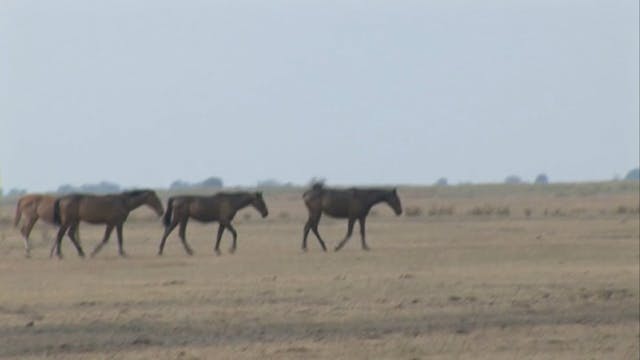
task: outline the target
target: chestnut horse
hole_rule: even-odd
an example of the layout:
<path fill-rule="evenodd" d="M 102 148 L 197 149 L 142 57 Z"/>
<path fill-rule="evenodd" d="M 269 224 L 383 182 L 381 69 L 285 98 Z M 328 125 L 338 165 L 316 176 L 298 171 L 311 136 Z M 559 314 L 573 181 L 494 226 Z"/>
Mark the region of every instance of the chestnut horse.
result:
<path fill-rule="evenodd" d="M 323 250 L 326 251 L 326 247 L 317 229 L 322 213 L 335 218 L 348 218 L 348 227 L 346 237 L 335 247 L 335 251 L 340 250 L 351 237 L 355 220 L 359 222 L 363 250 L 369 250 L 365 238 L 365 220 L 371 208 L 378 203 L 385 202 L 393 209 L 396 215 L 400 215 L 402 211 L 401 203 L 395 188 L 390 190 L 386 189 L 363 189 L 359 188 L 335 189 L 326 188 L 321 184 L 314 184 L 311 189 L 304 193 L 303 198 L 309 213 L 309 217 L 304 227 L 302 247 L 303 252 L 307 250 L 307 239 L 310 229 L 315 234 Z"/>
<path fill-rule="evenodd" d="M 48 195 L 36 194 L 29 194 L 19 198 L 16 206 L 16 210 L 14 220 L 14 227 L 17 227 L 23 218 L 23 222 L 20 231 L 24 238 L 25 254 L 26 257 L 30 257 L 30 246 L 29 237 L 32 230 L 38 219 L 41 219 L 47 223 L 54 225 L 54 204 L 56 197 Z M 69 230 L 76 232 L 77 236 L 77 228 Z"/>
<path fill-rule="evenodd" d="M 163 220 L 165 227 L 165 231 L 160 243 L 158 255 L 162 255 L 165 242 L 170 233 L 180 224 L 179 236 L 187 254 L 192 255 L 193 253 L 186 240 L 186 228 L 189 217 L 204 223 L 218 221 L 219 225 L 215 247 L 216 254 L 220 254 L 219 247 L 222 235 L 225 229 L 229 230 L 233 237 L 233 242 L 229 252 L 234 253 L 236 247 L 237 233 L 231 223 L 238 210 L 251 205 L 265 218 L 268 214 L 268 210 L 261 193 L 239 192 L 235 193 L 220 193 L 210 196 L 180 196 L 172 197 L 168 200 L 167 209 Z"/>
<path fill-rule="evenodd" d="M 162 204 L 156 193 L 151 190 L 135 190 L 121 193 L 101 196 L 84 194 L 71 194 L 57 199 L 54 204 L 54 221 L 61 226 L 57 234 L 56 245 L 52 247 L 50 257 L 56 251 L 56 256 L 61 257 L 60 244 L 67 229 L 77 227 L 81 220 L 93 224 L 105 224 L 106 228 L 103 240 L 94 249 L 90 256 L 95 256 L 108 241 L 114 226 L 117 232 L 119 255 L 124 257 L 126 255 L 123 249 L 123 225 L 131 211 L 143 205 L 150 206 L 160 217 L 164 212 Z M 82 256 L 82 248 L 72 232 L 67 234 Z"/>

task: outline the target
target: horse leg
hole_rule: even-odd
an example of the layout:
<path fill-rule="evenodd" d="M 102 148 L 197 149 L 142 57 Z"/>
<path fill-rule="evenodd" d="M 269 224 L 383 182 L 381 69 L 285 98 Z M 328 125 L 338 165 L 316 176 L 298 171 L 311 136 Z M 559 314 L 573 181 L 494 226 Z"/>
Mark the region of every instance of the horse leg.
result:
<path fill-rule="evenodd" d="M 75 226 L 70 227 L 68 231 L 68 235 L 71 240 L 77 251 L 79 256 L 84 258 L 85 256 L 84 252 L 77 237 L 78 229 L 78 225 L 73 225 Z"/>
<path fill-rule="evenodd" d="M 214 250 L 217 255 L 220 255 L 220 252 L 219 247 L 222 235 L 225 228 L 225 227 L 221 222 L 218 229 L 216 242 Z"/>
<path fill-rule="evenodd" d="M 369 250 L 369 248 L 367 244 L 366 245 L 365 234 L 365 222 L 366 218 L 365 217 L 361 217 L 359 220 L 360 230 L 361 237 L 361 241 L 362 249 L 365 250 Z"/>
<path fill-rule="evenodd" d="M 95 247 L 90 256 L 93 257 L 95 256 L 108 241 L 114 226 L 112 225 L 107 225 L 104 235 L 103 240 Z"/>
<path fill-rule="evenodd" d="M 308 234 L 311 228 L 311 219 L 310 219 L 305 223 L 303 233 L 302 250 L 304 252 L 308 251 L 307 250 L 307 240 Z"/>
<path fill-rule="evenodd" d="M 235 252 L 236 248 L 237 233 L 233 226 L 229 223 L 230 224 L 226 224 L 226 228 L 232 233 L 233 237 L 232 247 L 229 250 L 232 255 Z"/>
<path fill-rule="evenodd" d="M 181 241 L 185 250 L 188 255 L 193 255 L 193 251 L 188 244 L 186 240 L 186 231 L 187 219 L 186 219 L 180 223 L 179 234 Z"/>
<path fill-rule="evenodd" d="M 311 213 L 310 211 L 308 219 L 304 227 L 303 236 L 302 251 L 307 251 L 307 240 L 309 231 L 312 230 L 316 236 L 319 240 L 323 250 L 327 251 L 324 243 L 320 237 L 317 228 L 320 219 L 321 213 L 319 213 L 316 215 Z"/>
<path fill-rule="evenodd" d="M 123 223 L 119 223 L 116 227 L 118 242 L 118 251 L 120 256 L 122 257 L 126 257 L 126 253 L 124 252 L 123 245 Z"/>
<path fill-rule="evenodd" d="M 52 258 L 55 252 L 58 258 L 62 259 L 61 246 L 61 242 L 64 235 L 68 229 L 68 226 L 62 225 L 59 229 L 57 235 L 56 234 L 56 239 L 51 249 L 50 254 L 50 258 Z"/>
<path fill-rule="evenodd" d="M 28 222 L 21 228 L 21 232 L 24 238 L 25 253 L 25 257 L 29 258 L 30 256 L 30 246 L 29 237 L 33 227 L 37 220 L 37 219 L 38 218 L 34 217 L 33 218 L 29 218 Z"/>
<path fill-rule="evenodd" d="M 178 223 L 174 217 L 174 219 L 169 226 L 165 228 L 165 231 L 161 240 L 161 242 L 159 248 L 158 254 L 160 257 L 163 253 L 164 246 L 167 238 L 172 231 L 177 227 Z"/>
<path fill-rule="evenodd" d="M 348 223 L 348 230 L 346 235 L 344 239 L 335 247 L 335 251 L 339 251 L 346 243 L 350 238 L 352 234 L 353 228 L 355 221 L 355 219 L 351 218 L 349 218 Z"/>
<path fill-rule="evenodd" d="M 327 250 L 325 244 L 320 235 L 317 228 L 317 223 L 316 225 L 312 227 L 312 230 L 315 235 L 317 238 L 321 246 L 323 251 L 326 252 Z"/>

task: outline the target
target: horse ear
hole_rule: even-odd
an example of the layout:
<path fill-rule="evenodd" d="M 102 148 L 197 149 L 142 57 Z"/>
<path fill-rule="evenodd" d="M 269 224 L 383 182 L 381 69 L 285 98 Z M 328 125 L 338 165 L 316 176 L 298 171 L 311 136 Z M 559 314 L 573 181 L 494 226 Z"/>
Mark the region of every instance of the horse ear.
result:
<path fill-rule="evenodd" d="M 395 186 L 392 191 L 394 193 L 392 194 L 397 194 L 397 189 Z"/>
<path fill-rule="evenodd" d="M 262 198 L 262 194 L 263 196 L 262 192 L 256 192 L 256 196 L 259 198 Z"/>

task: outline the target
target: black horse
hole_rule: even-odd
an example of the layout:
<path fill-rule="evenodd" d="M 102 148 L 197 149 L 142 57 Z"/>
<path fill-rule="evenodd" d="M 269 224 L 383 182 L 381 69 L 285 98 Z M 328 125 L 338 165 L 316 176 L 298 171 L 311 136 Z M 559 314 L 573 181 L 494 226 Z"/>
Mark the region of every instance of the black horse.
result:
<path fill-rule="evenodd" d="M 260 192 L 253 193 L 245 192 L 239 192 L 235 193 L 220 193 L 210 196 L 181 196 L 171 197 L 168 201 L 167 206 L 167 210 L 164 216 L 165 231 L 160 243 L 158 255 L 162 255 L 164 246 L 167 238 L 179 223 L 179 236 L 187 254 L 192 255 L 193 251 L 186 242 L 186 227 L 189 217 L 204 223 L 209 222 L 218 221 L 219 225 L 215 247 L 216 254 L 220 254 L 219 247 L 222 235 L 226 228 L 233 234 L 233 242 L 230 252 L 233 253 L 236 248 L 237 233 L 231 223 L 238 210 L 250 205 L 257 209 L 264 218 L 268 215 L 268 210 Z"/>
<path fill-rule="evenodd" d="M 307 237 L 310 230 L 314 232 L 323 250 L 326 251 L 326 247 L 317 229 L 322 213 L 335 218 L 348 218 L 348 229 L 345 238 L 336 246 L 335 251 L 340 250 L 351 237 L 355 220 L 359 222 L 363 250 L 369 250 L 365 238 L 365 220 L 373 206 L 381 202 L 386 202 L 394 211 L 396 215 L 400 215 L 402 211 L 401 203 L 397 193 L 396 189 L 377 189 L 373 188 L 365 189 L 354 188 L 344 189 L 334 189 L 326 188 L 321 184 L 314 184 L 311 189 L 304 193 L 303 198 L 309 213 L 309 217 L 304 227 L 302 250 L 307 251 Z"/>

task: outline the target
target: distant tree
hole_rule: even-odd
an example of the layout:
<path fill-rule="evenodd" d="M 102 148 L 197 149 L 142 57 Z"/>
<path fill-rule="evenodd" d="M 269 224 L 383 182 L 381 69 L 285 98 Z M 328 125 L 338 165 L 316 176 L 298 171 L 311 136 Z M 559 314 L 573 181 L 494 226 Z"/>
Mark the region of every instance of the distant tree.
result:
<path fill-rule="evenodd" d="M 636 168 L 631 170 L 630 170 L 625 177 L 625 180 L 636 181 L 640 181 L 640 168 Z"/>
<path fill-rule="evenodd" d="M 547 175 L 543 173 L 541 174 L 539 174 L 535 179 L 534 183 L 536 184 L 540 184 L 545 185 L 549 183 L 549 180 Z"/>
<path fill-rule="evenodd" d="M 95 184 L 84 184 L 78 187 L 67 184 L 62 185 L 57 188 L 57 193 L 64 194 L 79 192 L 86 193 L 103 194 L 116 193 L 121 191 L 121 188 L 118 184 L 105 181 Z"/>
<path fill-rule="evenodd" d="M 189 188 L 191 185 L 189 183 L 182 180 L 176 180 L 170 184 L 170 189 L 182 189 Z"/>
<path fill-rule="evenodd" d="M 288 183 L 283 183 L 277 180 L 273 179 L 266 179 L 257 182 L 257 187 L 260 188 L 274 188 L 287 186 L 290 184 Z"/>
<path fill-rule="evenodd" d="M 223 183 L 221 178 L 217 177 L 209 177 L 200 183 L 199 185 L 203 187 L 214 188 L 221 188 L 223 187 Z"/>
<path fill-rule="evenodd" d="M 105 181 L 103 181 L 97 184 L 83 184 L 80 188 L 80 192 L 95 193 L 104 194 L 111 193 L 115 193 L 121 191 L 121 187 L 117 184 Z"/>
<path fill-rule="evenodd" d="M 523 182 L 521 178 L 519 176 L 515 175 L 509 175 L 511 176 L 507 176 L 504 181 L 505 184 L 522 184 Z"/>
<path fill-rule="evenodd" d="M 448 181 L 447 178 L 443 177 L 442 177 L 438 179 L 435 184 L 437 186 L 446 186 L 448 185 Z"/>
<path fill-rule="evenodd" d="M 27 193 L 26 189 L 21 189 L 13 188 L 8 191 L 7 196 L 21 196 Z"/>
<path fill-rule="evenodd" d="M 62 194 L 66 194 L 71 193 L 77 191 L 76 188 L 71 185 L 67 184 L 66 184 L 59 186 L 56 192 Z"/>

